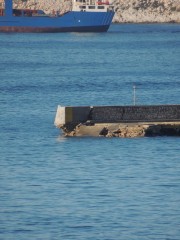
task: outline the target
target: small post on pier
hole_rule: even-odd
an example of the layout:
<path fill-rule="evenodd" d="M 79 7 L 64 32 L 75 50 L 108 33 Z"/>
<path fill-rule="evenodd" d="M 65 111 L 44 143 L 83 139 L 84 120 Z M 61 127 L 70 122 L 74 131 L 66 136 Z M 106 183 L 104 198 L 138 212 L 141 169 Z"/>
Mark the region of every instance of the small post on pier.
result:
<path fill-rule="evenodd" d="M 133 104 L 135 107 L 136 103 L 136 87 L 137 86 L 133 85 Z"/>

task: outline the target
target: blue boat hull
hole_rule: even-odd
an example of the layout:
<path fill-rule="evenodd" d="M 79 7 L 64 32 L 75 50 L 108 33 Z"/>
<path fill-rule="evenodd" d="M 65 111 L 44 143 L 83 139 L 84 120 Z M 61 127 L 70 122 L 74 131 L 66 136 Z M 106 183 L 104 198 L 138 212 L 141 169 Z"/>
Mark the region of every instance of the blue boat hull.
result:
<path fill-rule="evenodd" d="M 43 16 L 43 17 L 16 17 L 13 16 L 9 17 L 4 16 L 0 18 L 0 32 L 106 32 L 108 29 L 112 21 L 114 15 L 114 11 L 104 12 L 78 12 L 72 11 L 67 13 L 62 16 L 56 17 Z"/>

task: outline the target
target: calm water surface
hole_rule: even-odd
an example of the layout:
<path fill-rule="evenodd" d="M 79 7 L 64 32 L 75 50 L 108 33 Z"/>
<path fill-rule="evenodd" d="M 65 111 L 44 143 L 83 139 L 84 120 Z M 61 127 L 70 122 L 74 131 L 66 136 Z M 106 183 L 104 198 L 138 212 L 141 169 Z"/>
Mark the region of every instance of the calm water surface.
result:
<path fill-rule="evenodd" d="M 120 139 L 114 138 L 64 138 L 60 131 L 53 126 L 57 105 L 125 105 L 132 104 L 133 98 L 133 85 L 136 85 L 137 104 L 180 104 L 180 25 L 173 24 L 155 25 L 125 25 L 112 25 L 107 33 L 96 34 L 92 33 L 88 34 L 69 33 L 53 34 L 0 34 L 0 240 L 27 240 L 31 239 L 42 240 L 60 239 L 67 240 L 125 240 L 150 240 L 154 239 L 171 240 L 180 240 L 180 138 L 163 137 L 149 138 Z"/>

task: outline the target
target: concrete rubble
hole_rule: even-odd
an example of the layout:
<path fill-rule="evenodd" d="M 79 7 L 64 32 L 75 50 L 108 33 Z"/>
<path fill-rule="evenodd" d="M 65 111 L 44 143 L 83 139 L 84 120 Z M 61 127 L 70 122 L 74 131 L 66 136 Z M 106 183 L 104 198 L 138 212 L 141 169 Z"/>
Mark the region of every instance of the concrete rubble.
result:
<path fill-rule="evenodd" d="M 179 122 L 175 123 L 174 122 L 172 123 L 135 123 L 115 124 L 111 123 L 107 124 L 100 123 L 102 124 L 95 124 L 91 125 L 85 124 L 80 124 L 76 126 L 73 130 L 69 130 L 68 128 L 62 128 L 64 133 L 64 136 L 74 137 L 83 136 L 104 137 L 114 137 L 125 138 L 144 137 L 165 136 L 176 136 L 176 137 L 180 136 L 180 124 Z"/>

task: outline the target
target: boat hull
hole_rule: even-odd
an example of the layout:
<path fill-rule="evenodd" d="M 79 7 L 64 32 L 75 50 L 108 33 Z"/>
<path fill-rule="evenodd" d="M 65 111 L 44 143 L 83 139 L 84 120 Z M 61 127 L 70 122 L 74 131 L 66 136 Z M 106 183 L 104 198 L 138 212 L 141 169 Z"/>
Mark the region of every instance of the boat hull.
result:
<path fill-rule="evenodd" d="M 114 12 L 72 12 L 67 13 L 62 16 L 58 17 L 15 17 L 14 16 L 10 17 L 0 17 L 0 32 L 34 32 L 38 33 L 47 32 L 53 32 L 51 33 L 58 32 L 106 32 L 111 24 L 114 14 Z"/>
<path fill-rule="evenodd" d="M 18 27 L 10 26 L 0 27 L 0 32 L 6 32 L 4 33 L 13 32 L 11 33 L 16 32 L 23 33 L 21 32 L 28 33 L 51 33 L 68 32 L 105 32 L 108 30 L 109 26 L 110 25 L 105 25 L 103 26 L 97 26 L 79 27 L 56 27 L 58 28 L 50 27 Z"/>

